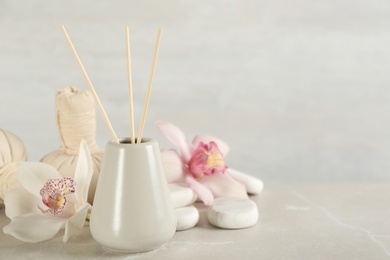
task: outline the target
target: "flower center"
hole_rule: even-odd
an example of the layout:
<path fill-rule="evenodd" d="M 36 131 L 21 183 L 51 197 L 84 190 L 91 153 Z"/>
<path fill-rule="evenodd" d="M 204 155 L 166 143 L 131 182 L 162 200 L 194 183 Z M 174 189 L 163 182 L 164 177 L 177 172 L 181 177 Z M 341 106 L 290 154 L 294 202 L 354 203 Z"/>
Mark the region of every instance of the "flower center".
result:
<path fill-rule="evenodd" d="M 215 169 L 215 170 L 224 168 L 225 166 L 225 164 L 222 157 L 221 153 L 218 152 L 220 151 L 215 152 L 209 151 L 211 152 L 206 152 L 207 157 L 208 155 L 207 160 L 206 167 L 211 169 Z"/>
<path fill-rule="evenodd" d="M 65 195 L 75 192 L 75 186 L 76 184 L 73 178 L 69 177 L 65 177 L 61 179 L 50 179 L 46 181 L 43 187 L 40 191 L 40 195 L 42 196 L 42 201 L 45 206 L 47 206 L 47 209 L 43 209 L 38 206 L 43 213 L 50 213 L 54 215 L 60 214 L 64 209 L 67 203 L 67 199 L 66 199 Z"/>
<path fill-rule="evenodd" d="M 212 175 L 218 172 L 225 172 L 227 167 L 223 160 L 223 156 L 219 149 L 217 144 L 214 142 L 210 142 L 208 145 L 201 142 L 195 150 L 191 158 L 188 163 L 190 171 L 195 177 L 200 178 L 205 175 Z"/>

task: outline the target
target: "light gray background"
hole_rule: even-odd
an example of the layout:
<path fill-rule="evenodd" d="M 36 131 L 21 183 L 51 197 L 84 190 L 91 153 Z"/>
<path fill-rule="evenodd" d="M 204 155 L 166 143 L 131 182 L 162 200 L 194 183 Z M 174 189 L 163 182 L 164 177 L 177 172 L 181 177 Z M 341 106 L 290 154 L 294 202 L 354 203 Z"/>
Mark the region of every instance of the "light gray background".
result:
<path fill-rule="evenodd" d="M 212 134 L 226 141 L 232 148 L 226 160 L 229 166 L 259 177 L 268 185 L 281 183 L 366 182 L 390 182 L 390 0 L 346 0 L 316 1 L 309 0 L 191 1 L 74 1 L 44 1 L 0 0 L 0 127 L 15 133 L 24 141 L 30 160 L 37 160 L 61 145 L 55 122 L 55 94 L 58 89 L 70 84 L 83 89 L 88 88 L 60 28 L 61 24 L 65 25 L 74 43 L 118 135 L 127 137 L 129 130 L 124 26 L 131 26 L 132 57 L 135 103 L 138 123 L 142 111 L 157 30 L 160 25 L 164 29 L 145 131 L 145 135 L 157 138 L 163 148 L 171 147 L 155 127 L 153 122 L 158 119 L 168 120 L 182 128 L 191 139 L 194 134 Z M 102 148 L 111 137 L 98 110 L 97 141 Z"/>

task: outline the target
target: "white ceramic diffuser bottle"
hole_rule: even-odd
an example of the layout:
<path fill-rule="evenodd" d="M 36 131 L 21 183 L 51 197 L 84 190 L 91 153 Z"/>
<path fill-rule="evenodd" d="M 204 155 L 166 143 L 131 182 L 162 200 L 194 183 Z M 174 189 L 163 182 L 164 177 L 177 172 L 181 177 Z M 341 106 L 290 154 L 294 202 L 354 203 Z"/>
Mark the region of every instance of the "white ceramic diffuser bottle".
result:
<path fill-rule="evenodd" d="M 117 143 L 111 140 L 106 146 L 102 166 L 98 181 L 93 208 L 91 214 L 90 229 L 94 239 L 108 249 L 125 252 L 141 252 L 156 249 L 171 239 L 175 232 L 176 226 L 176 219 L 162 165 L 158 143 L 153 139 L 143 138 L 141 143 L 131 143 L 130 138 L 121 140 Z"/>

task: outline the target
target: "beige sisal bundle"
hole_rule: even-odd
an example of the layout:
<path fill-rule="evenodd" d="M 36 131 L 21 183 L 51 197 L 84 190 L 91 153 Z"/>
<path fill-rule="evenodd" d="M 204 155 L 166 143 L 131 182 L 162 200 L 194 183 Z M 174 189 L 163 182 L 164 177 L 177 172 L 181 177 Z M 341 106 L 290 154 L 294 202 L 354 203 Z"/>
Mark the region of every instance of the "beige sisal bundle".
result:
<path fill-rule="evenodd" d="M 22 141 L 18 137 L 11 133 L 3 129 L 0 129 L 0 202 L 2 205 L 5 193 L 12 189 L 20 186 L 19 182 L 17 178 L 18 174 L 17 166 L 17 162 L 21 161 L 25 161 L 27 159 L 25 147 Z"/>
<path fill-rule="evenodd" d="M 92 158 L 94 170 L 88 196 L 88 201 L 92 204 L 103 155 L 102 150 L 96 145 L 96 123 L 93 97 L 91 96 L 90 92 L 85 91 L 69 86 L 58 91 L 56 95 L 56 104 L 57 110 L 56 114 L 57 120 L 57 125 L 61 139 L 62 145 L 59 150 L 53 151 L 41 159 L 41 161 L 51 165 L 59 171 L 62 176 L 73 176 L 75 172 L 80 142 L 83 138 L 87 142 Z"/>

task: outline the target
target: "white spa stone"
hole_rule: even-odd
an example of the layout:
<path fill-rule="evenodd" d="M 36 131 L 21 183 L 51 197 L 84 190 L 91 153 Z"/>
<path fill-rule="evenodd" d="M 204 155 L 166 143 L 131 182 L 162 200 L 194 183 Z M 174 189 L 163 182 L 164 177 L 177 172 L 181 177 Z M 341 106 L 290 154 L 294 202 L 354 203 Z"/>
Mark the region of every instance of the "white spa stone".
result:
<path fill-rule="evenodd" d="M 180 207 L 182 208 L 176 208 L 175 211 L 177 218 L 177 222 L 176 231 L 179 231 L 188 229 L 192 228 L 197 225 L 197 224 L 199 220 L 199 213 L 195 206 L 190 205 L 192 206 Z"/>
<path fill-rule="evenodd" d="M 235 179 L 245 185 L 246 189 L 249 194 L 257 194 L 261 193 L 264 187 L 264 186 L 263 182 L 259 179 L 245 173 L 240 172 L 236 170 L 229 168 L 229 172 L 232 176 Z"/>
<path fill-rule="evenodd" d="M 174 208 L 178 208 L 190 205 L 195 201 L 197 197 L 194 193 L 191 188 L 182 185 L 180 184 L 172 183 L 168 185 L 169 187 L 172 203 L 174 207 Z"/>
<path fill-rule="evenodd" d="M 237 198 L 227 197 L 222 197 L 214 200 L 212 204 L 209 208 L 207 214 L 209 222 L 213 225 L 217 227 L 228 229 L 236 229 L 247 228 L 252 226 L 256 224 L 258 219 L 258 210 L 256 204 L 252 200 L 248 199 Z"/>

